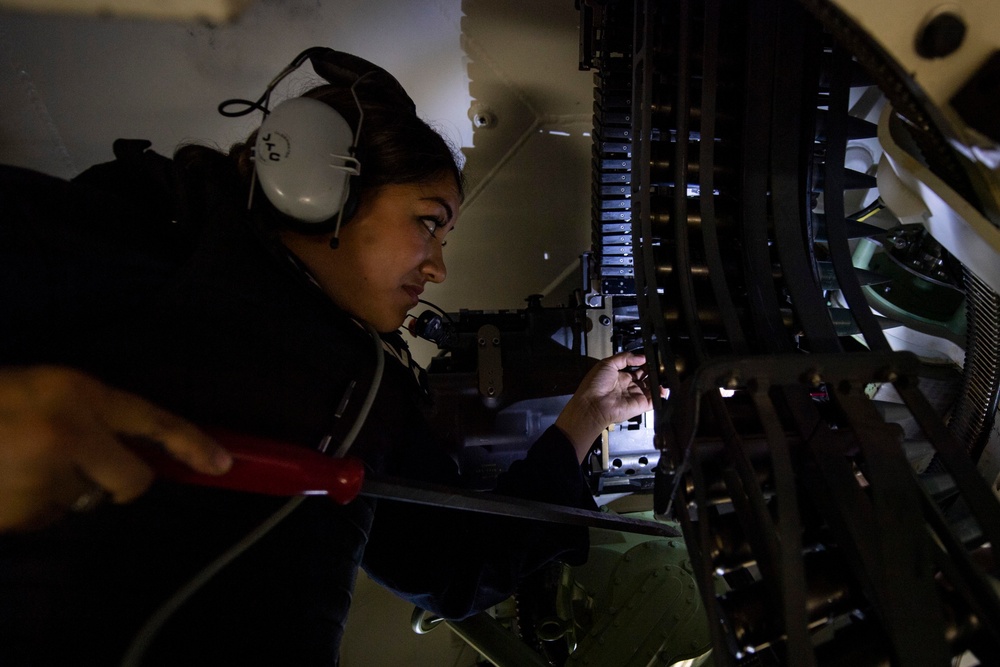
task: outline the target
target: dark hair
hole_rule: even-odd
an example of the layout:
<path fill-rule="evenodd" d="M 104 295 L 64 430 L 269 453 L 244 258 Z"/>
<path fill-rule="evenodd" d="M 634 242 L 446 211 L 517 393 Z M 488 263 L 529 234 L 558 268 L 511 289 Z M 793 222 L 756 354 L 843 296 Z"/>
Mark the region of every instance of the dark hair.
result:
<path fill-rule="evenodd" d="M 358 209 L 363 208 L 382 186 L 428 182 L 446 175 L 454 177 L 460 200 L 464 197 L 463 178 L 452 149 L 444 138 L 421 119 L 410 112 L 359 99 L 364 112 L 356 153 L 361 166 L 360 175 L 352 177 L 351 186 L 358 194 Z M 324 84 L 308 91 L 302 95 L 320 100 L 338 111 L 353 128 L 357 128 L 359 117 L 358 104 L 350 90 Z M 244 192 L 249 190 L 253 170 L 252 151 L 256 138 L 256 130 L 243 142 L 232 145 L 227 158 L 235 168 Z M 175 159 L 185 167 L 197 164 L 217 164 L 222 154 L 202 146 L 184 146 L 176 152 Z M 271 206 L 262 193 L 254 197 L 255 202 L 264 201 L 269 211 L 268 222 L 280 228 L 286 219 Z"/>

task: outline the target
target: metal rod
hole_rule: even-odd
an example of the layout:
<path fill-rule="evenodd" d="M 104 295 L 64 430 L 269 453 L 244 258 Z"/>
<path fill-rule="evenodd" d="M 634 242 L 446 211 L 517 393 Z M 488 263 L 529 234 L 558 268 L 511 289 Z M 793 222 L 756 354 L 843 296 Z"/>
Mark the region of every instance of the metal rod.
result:
<path fill-rule="evenodd" d="M 667 524 L 623 516 L 519 498 L 488 493 L 469 492 L 445 487 L 420 484 L 401 480 L 377 480 L 365 479 L 362 488 L 362 495 L 399 501 L 546 522 L 604 528 L 626 532 L 667 537 L 679 537 L 681 532 Z"/>
<path fill-rule="evenodd" d="M 804 236 L 805 203 L 801 194 L 809 189 L 802 168 L 808 156 L 811 160 L 812 132 L 804 133 L 804 127 L 812 127 L 812 123 L 807 124 L 799 104 L 788 104 L 789 99 L 799 101 L 808 97 L 804 86 L 813 86 L 819 74 L 807 65 L 815 59 L 802 57 L 810 50 L 808 39 L 817 39 L 818 35 L 808 30 L 802 15 L 786 5 L 779 11 L 780 23 L 776 42 L 777 64 L 773 90 L 771 145 L 771 203 L 773 212 L 775 241 L 785 277 L 784 284 L 791 296 L 793 306 L 813 352 L 834 352 L 842 349 L 809 262 L 807 241 Z"/>
<path fill-rule="evenodd" d="M 845 188 L 844 167 L 846 156 L 848 109 L 852 61 L 843 49 L 836 48 L 830 61 L 831 71 L 831 91 L 827 116 L 824 207 L 827 225 L 828 245 L 839 288 L 870 349 L 878 351 L 890 351 L 889 347 L 880 325 L 867 302 L 854 269 L 847 235 L 843 193 Z"/>

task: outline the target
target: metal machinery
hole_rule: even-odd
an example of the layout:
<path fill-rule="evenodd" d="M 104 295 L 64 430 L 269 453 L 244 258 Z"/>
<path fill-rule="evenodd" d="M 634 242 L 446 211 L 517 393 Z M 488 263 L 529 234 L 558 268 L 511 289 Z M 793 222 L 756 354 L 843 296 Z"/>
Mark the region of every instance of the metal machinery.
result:
<path fill-rule="evenodd" d="M 506 442 L 499 431 L 526 439 L 548 424 L 591 357 L 632 346 L 646 349 L 652 381 L 670 391 L 645 418 L 611 428 L 592 461 L 595 496 L 623 492 L 652 499 L 657 517 L 678 522 L 687 547 L 685 566 L 701 594 L 687 637 L 706 632 L 718 665 L 928 665 L 1000 663 L 1000 605 L 993 545 L 1000 543 L 1000 438 L 994 423 L 1000 376 L 1000 18 L 986 0 L 941 3 L 922 0 L 579 0 L 582 68 L 594 71 L 593 254 L 585 258 L 582 285 L 566 308 L 546 309 L 536 302 L 517 314 L 460 314 L 451 328 L 453 355 L 439 360 L 437 381 L 464 371 L 476 376 L 464 425 L 449 424 L 483 471 L 502 469 Z M 663 664 L 694 655 L 689 653 L 628 652 L 617 663 L 549 653 L 543 664 Z M 667 634 L 688 621 L 657 614 L 649 632 Z M 517 370 L 529 367 L 532 378 L 550 378 L 533 396 Z M 605 621 L 593 618 L 577 630 L 599 636 Z M 547 368 L 517 362 L 519 352 L 548 362 Z"/>
<path fill-rule="evenodd" d="M 998 386 L 999 177 L 995 168 L 1000 131 L 998 34 L 975 21 L 995 21 L 985 3 L 877 3 L 775 0 L 681 1 L 583 4 L 582 61 L 596 71 L 594 232 L 603 289 L 620 328 L 638 329 L 659 384 L 671 390 L 655 407 L 655 510 L 679 520 L 694 564 L 719 665 L 754 660 L 794 665 L 851 664 L 944 665 L 969 649 L 984 665 L 1000 662 L 1000 616 L 991 546 L 1000 538 L 1000 509 L 990 487 L 997 473 L 988 467 Z"/>

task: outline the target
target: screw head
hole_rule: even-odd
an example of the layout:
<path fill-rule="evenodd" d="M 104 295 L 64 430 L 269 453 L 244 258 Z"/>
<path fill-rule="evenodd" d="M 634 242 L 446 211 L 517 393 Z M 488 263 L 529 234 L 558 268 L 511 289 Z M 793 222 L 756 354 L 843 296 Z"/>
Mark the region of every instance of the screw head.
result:
<path fill-rule="evenodd" d="M 480 110 L 472 115 L 472 122 L 475 129 L 489 129 L 495 127 L 497 124 L 497 117 L 490 110 Z"/>

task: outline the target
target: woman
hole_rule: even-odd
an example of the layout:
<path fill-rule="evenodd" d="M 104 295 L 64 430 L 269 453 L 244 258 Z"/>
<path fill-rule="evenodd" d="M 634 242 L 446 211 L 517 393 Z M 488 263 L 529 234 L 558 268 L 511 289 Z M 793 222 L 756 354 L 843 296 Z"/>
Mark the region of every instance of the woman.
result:
<path fill-rule="evenodd" d="M 357 201 L 319 230 L 281 212 L 255 181 L 249 141 L 224 155 L 207 148 L 184 146 L 171 161 L 148 151 L 146 142 L 116 141 L 116 161 L 90 169 L 70 183 L 15 169 L 1 171 L 4 212 L 0 301 L 13 316 L 0 332 L 0 462 L 0 606 L 0 664 L 116 664 L 126 655 L 142 664 L 335 664 L 357 567 L 416 604 L 447 617 L 464 617 L 510 596 L 520 578 L 555 558 L 581 563 L 587 548 L 586 530 L 381 501 L 360 497 L 343 507 L 323 498 L 308 498 L 288 513 L 285 499 L 160 481 L 122 441 L 124 435 L 150 438 L 197 471 L 221 475 L 230 464 L 226 452 L 190 424 L 212 425 L 361 457 L 370 471 L 437 483 L 460 484 L 455 464 L 438 445 L 422 413 L 431 398 L 397 331 L 427 283 L 445 280 L 444 239 L 458 220 L 462 196 L 461 176 L 448 145 L 413 113 L 409 99 L 368 62 L 326 50 L 313 59 L 314 68 L 332 83 L 307 93 L 337 111 L 357 133 L 355 156 L 363 167 L 349 185 Z M 649 409 L 649 395 L 622 370 L 643 360 L 620 354 L 596 366 L 555 424 L 497 484 L 500 493 L 593 508 L 579 465 L 604 426 Z M 269 520 L 275 525 L 216 572 L 205 569 Z M 89 512 L 65 512 L 83 506 L 97 487 L 115 500 Z M 246 193 L 256 187 L 249 212 Z"/>

